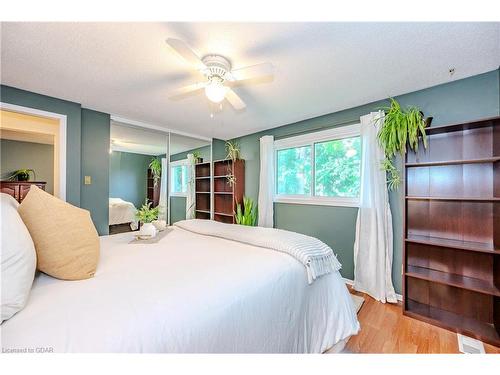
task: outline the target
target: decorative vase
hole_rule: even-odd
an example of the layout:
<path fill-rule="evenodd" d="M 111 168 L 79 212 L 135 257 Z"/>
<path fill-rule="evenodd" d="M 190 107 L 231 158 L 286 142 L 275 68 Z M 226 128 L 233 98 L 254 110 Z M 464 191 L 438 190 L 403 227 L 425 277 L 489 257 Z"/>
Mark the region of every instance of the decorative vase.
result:
<path fill-rule="evenodd" d="M 152 223 L 158 231 L 162 231 L 166 229 L 166 221 L 164 220 L 156 220 L 152 222 Z"/>
<path fill-rule="evenodd" d="M 140 233 L 138 233 L 142 236 L 148 236 L 152 238 L 156 236 L 157 232 L 157 230 L 153 223 L 143 223 L 142 227 L 141 225 Z"/>

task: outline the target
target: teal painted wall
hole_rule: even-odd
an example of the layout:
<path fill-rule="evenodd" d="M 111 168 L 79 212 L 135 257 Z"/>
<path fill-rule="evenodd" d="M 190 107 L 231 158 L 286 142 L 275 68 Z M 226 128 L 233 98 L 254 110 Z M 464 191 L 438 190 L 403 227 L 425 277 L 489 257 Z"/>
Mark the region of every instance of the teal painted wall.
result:
<path fill-rule="evenodd" d="M 81 116 L 81 128 L 82 132 L 81 137 L 81 174 L 82 178 L 81 195 L 81 207 L 90 211 L 92 219 L 97 230 L 100 235 L 104 235 L 108 234 L 109 208 L 108 200 L 109 194 L 109 160 L 110 118 L 109 114 L 95 111 L 88 109 L 82 109 Z M 89 185 L 84 185 L 84 176 L 91 176 L 93 182 Z"/>
<path fill-rule="evenodd" d="M 67 156 L 66 163 L 67 167 L 66 178 L 66 200 L 72 204 L 89 210 L 95 225 L 100 234 L 108 234 L 108 226 L 109 154 L 109 115 L 88 109 L 82 109 L 81 104 L 47 96 L 0 84 L 0 101 L 7 103 L 60 114 L 67 116 Z M 92 185 L 83 185 L 83 178 L 86 174 L 92 176 Z"/>
<path fill-rule="evenodd" d="M 60 114 L 67 116 L 67 151 L 66 194 L 66 201 L 80 207 L 80 200 L 81 146 L 81 105 L 79 104 L 35 93 L 4 85 L 0 85 L 0 101 L 3 102 L 27 107 Z"/>
<path fill-rule="evenodd" d="M 1 139 L 0 142 L 0 170 L 1 178 L 6 178 L 14 171 L 20 169 L 32 169 L 36 172 L 35 180 L 47 182 L 45 191 L 53 195 L 54 183 L 54 145 Z"/>
<path fill-rule="evenodd" d="M 155 156 L 124 152 L 114 151 L 110 156 L 110 186 L 109 197 L 120 198 L 133 203 L 138 208 L 142 206 L 147 196 L 147 173 L 150 161 Z"/>
<path fill-rule="evenodd" d="M 434 117 L 433 126 L 491 116 L 500 115 L 499 70 L 487 73 L 395 97 L 403 106 L 410 105 L 419 106 L 425 114 Z M 342 276 L 353 279 L 353 249 L 357 208 L 314 206 L 310 206 L 275 203 L 275 227 L 292 230 L 317 237 L 332 247 L 342 263 Z M 249 135 L 235 139 L 240 143 L 242 156 L 246 161 L 245 182 L 245 194 L 256 200 L 258 196 L 259 182 L 259 138 L 264 135 L 273 135 L 277 139 L 318 130 L 341 126 L 359 121 L 359 117 L 388 104 L 387 99 L 372 103 Z M 402 211 L 403 203 L 403 191 L 390 192 L 390 201 L 393 218 L 394 240 L 393 280 L 396 291 L 401 292 L 401 278 L 403 223 Z M 222 154 L 223 145 L 214 141 L 214 159 L 216 159 L 215 152 Z M 401 159 L 396 163 L 401 169 Z"/>
<path fill-rule="evenodd" d="M 186 197 L 181 197 L 174 196 L 170 198 L 170 224 L 186 219 Z M 176 154 L 170 156 L 170 162 L 186 159 L 188 154 L 196 151 L 200 152 L 201 156 L 204 160 L 204 162 L 209 161 L 211 156 L 211 145 L 206 146 L 191 150 Z"/>
<path fill-rule="evenodd" d="M 201 157 L 204 159 L 204 162 L 209 161 L 211 156 L 211 147 L 212 146 L 208 145 L 199 148 L 190 150 L 183 152 L 171 155 L 170 160 L 171 162 L 185 159 L 187 158 L 187 154 L 192 153 L 196 151 L 200 152 Z"/>
<path fill-rule="evenodd" d="M 170 210 L 170 224 L 172 224 L 178 221 L 185 220 L 186 218 L 186 198 L 184 197 L 170 197 L 170 203 L 171 201 Z"/>
<path fill-rule="evenodd" d="M 223 140 L 218 139 L 214 138 L 212 141 L 212 147 L 213 161 L 218 160 L 225 159 L 227 155 L 225 148 L 225 141 Z"/>

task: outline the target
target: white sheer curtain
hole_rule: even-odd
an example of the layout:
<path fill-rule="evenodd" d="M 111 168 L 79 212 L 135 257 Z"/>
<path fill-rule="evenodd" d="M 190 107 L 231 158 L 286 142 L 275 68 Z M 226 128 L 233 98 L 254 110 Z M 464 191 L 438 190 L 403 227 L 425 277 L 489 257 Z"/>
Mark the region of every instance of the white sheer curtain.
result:
<path fill-rule="evenodd" d="M 273 227 L 273 200 L 275 184 L 274 182 L 275 178 L 274 147 L 274 137 L 269 135 L 260 138 L 260 180 L 258 202 L 258 225 L 262 227 Z"/>
<path fill-rule="evenodd" d="M 378 301 L 395 303 L 397 302 L 392 280 L 393 239 L 392 226 L 392 219 L 389 202 L 385 171 L 381 170 L 380 163 L 384 158 L 384 153 L 379 145 L 377 137 L 378 129 L 382 126 L 384 113 L 380 110 L 361 117 L 362 160 L 361 165 L 361 180 L 360 203 L 356 227 L 356 237 L 354 247 L 354 262 L 355 268 L 354 289 L 367 293 Z"/>
<path fill-rule="evenodd" d="M 159 213 L 158 220 L 167 220 L 167 201 L 168 179 L 167 181 L 168 171 L 167 158 L 161 158 L 161 165 L 162 168 L 161 173 L 160 188 L 159 207 Z"/>
<path fill-rule="evenodd" d="M 195 191 L 195 159 L 193 154 L 188 154 L 187 157 L 188 161 L 187 172 L 187 186 L 186 209 L 186 219 L 195 219 L 195 206 L 196 202 Z"/>

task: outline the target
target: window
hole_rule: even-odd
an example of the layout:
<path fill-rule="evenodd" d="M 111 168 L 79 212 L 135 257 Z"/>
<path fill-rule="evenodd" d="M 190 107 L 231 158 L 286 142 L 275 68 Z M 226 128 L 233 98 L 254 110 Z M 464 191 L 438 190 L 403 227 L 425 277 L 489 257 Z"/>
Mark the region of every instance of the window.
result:
<path fill-rule="evenodd" d="M 276 159 L 276 180 L 275 201 L 291 203 L 353 206 L 358 204 L 360 190 L 361 140 L 359 134 L 359 124 L 352 125 L 275 141 Z"/>
<path fill-rule="evenodd" d="M 295 195 L 299 194 L 301 195 L 310 194 L 311 188 L 311 146 L 305 146 L 303 147 L 298 147 L 285 149 L 277 151 L 278 183 L 277 185 L 278 189 L 277 194 Z"/>
<path fill-rule="evenodd" d="M 171 188 L 170 192 L 172 196 L 187 196 L 188 171 L 188 165 L 187 159 L 183 160 L 170 163 L 170 174 Z"/>

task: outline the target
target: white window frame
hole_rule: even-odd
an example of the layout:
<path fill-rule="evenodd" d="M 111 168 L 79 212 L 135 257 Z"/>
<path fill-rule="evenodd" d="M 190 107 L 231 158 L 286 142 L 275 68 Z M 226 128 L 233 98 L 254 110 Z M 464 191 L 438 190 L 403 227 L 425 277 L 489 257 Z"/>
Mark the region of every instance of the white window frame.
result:
<path fill-rule="evenodd" d="M 323 197 L 314 195 L 315 189 L 314 183 L 315 169 L 315 149 L 314 144 L 316 143 L 360 136 L 360 130 L 361 124 L 357 124 L 349 125 L 330 129 L 322 131 L 313 132 L 297 136 L 282 139 L 274 141 L 275 171 L 276 174 L 278 160 L 277 155 L 277 151 L 291 148 L 307 146 L 311 146 L 311 191 L 309 195 L 293 195 L 277 194 L 278 181 L 275 177 L 274 196 L 274 202 L 281 203 L 334 206 L 359 207 L 359 197 Z"/>
<path fill-rule="evenodd" d="M 173 192 L 172 189 L 172 185 L 171 185 L 173 181 L 172 176 L 172 171 L 174 167 L 181 166 L 188 166 L 189 164 L 188 159 L 183 159 L 178 161 L 170 162 L 169 165 L 169 181 L 170 187 L 169 185 L 170 191 L 170 196 L 179 197 L 187 197 L 187 192 Z"/>

